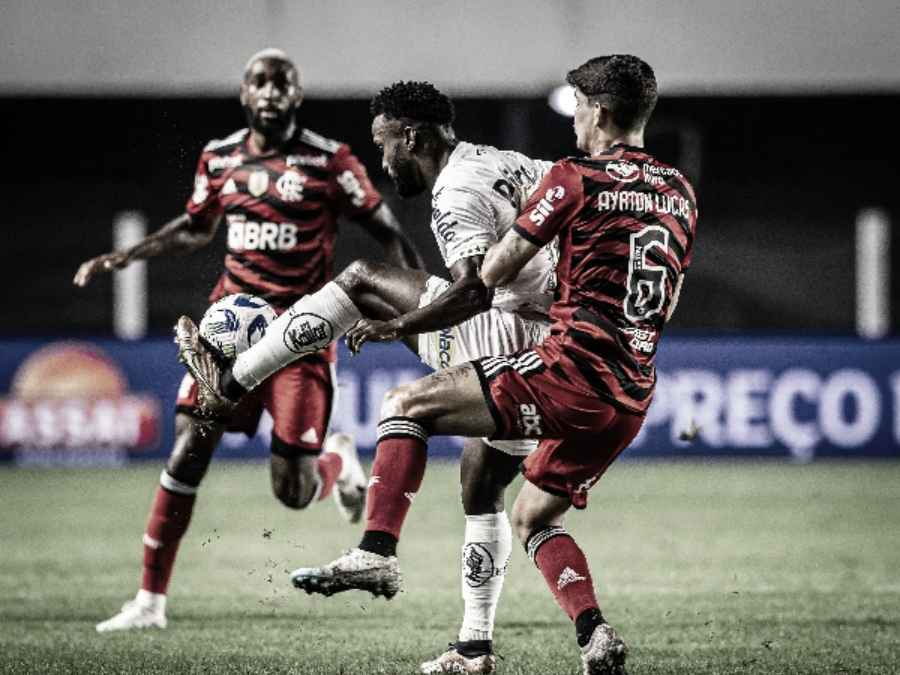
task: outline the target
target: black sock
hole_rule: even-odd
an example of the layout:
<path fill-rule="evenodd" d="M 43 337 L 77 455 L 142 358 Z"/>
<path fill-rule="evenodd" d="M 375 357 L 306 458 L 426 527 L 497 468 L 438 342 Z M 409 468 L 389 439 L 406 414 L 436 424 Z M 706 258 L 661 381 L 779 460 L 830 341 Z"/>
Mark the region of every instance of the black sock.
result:
<path fill-rule="evenodd" d="M 454 645 L 457 652 L 461 655 L 467 658 L 473 658 L 488 654 L 492 654 L 492 640 L 472 640 L 468 641 L 457 641 Z"/>
<path fill-rule="evenodd" d="M 389 533 L 381 531 L 370 530 L 366 530 L 358 548 L 362 550 L 378 554 L 384 556 L 395 556 L 398 541 L 396 537 Z"/>
<path fill-rule="evenodd" d="M 595 628 L 599 625 L 606 622 L 598 608 L 590 608 L 581 612 L 575 619 L 576 636 L 579 647 L 583 647 L 589 642 Z"/>
<path fill-rule="evenodd" d="M 221 381 L 221 389 L 223 394 L 231 401 L 236 402 L 240 400 L 247 392 L 247 391 L 235 378 L 231 370 L 229 369 L 224 372 Z"/>

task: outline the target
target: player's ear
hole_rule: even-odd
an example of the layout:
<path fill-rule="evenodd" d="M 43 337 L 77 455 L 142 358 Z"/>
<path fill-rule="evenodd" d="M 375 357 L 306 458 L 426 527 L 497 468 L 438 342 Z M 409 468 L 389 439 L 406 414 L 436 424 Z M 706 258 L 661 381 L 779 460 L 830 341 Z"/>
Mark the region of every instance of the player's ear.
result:
<path fill-rule="evenodd" d="M 302 103 L 304 99 L 304 90 L 302 86 L 298 84 L 296 87 L 295 101 L 295 105 L 299 107 Z"/>
<path fill-rule="evenodd" d="M 597 101 L 592 103 L 593 126 L 597 128 L 605 128 L 612 120 L 610 108 L 604 104 Z"/>
<path fill-rule="evenodd" d="M 403 130 L 404 138 L 404 142 L 407 148 L 407 150 L 411 152 L 415 150 L 418 140 L 417 130 L 412 126 L 406 125 Z"/>
<path fill-rule="evenodd" d="M 248 98 L 247 85 L 246 81 L 242 81 L 240 88 L 240 102 L 242 106 L 248 106 Z"/>

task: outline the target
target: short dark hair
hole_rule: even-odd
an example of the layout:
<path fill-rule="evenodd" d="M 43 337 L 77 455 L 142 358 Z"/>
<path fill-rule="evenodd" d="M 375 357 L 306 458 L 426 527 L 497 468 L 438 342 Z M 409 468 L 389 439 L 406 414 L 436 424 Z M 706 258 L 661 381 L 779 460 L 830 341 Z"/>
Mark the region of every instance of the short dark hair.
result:
<path fill-rule="evenodd" d="M 443 126 L 452 124 L 455 117 L 453 102 L 429 82 L 400 81 L 384 88 L 371 100 L 370 111 L 373 116 L 384 114 L 387 118 L 411 120 Z"/>
<path fill-rule="evenodd" d="M 647 122 L 655 107 L 658 98 L 656 78 L 650 65 L 638 57 L 631 55 L 614 54 L 592 58 L 577 68 L 568 72 L 566 80 L 569 84 L 577 88 L 590 98 L 599 100 L 608 105 L 617 126 L 629 131 L 643 127 Z"/>

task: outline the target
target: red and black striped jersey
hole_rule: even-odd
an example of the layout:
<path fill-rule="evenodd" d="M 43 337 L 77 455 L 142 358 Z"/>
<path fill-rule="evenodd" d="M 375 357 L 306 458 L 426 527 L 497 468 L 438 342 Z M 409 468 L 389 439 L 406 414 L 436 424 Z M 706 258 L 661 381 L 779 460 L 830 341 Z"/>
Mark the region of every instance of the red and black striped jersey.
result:
<path fill-rule="evenodd" d="M 222 140 L 212 141 L 205 147 L 198 164 L 193 193 L 187 204 L 187 212 L 194 218 L 214 220 L 224 216 L 227 233 L 227 250 L 224 273 L 210 297 L 212 302 L 227 294 L 245 292 L 264 298 L 278 310 L 283 310 L 303 295 L 314 292 L 332 278 L 335 237 L 339 214 L 353 218 L 368 215 L 381 203 L 381 197 L 372 185 L 363 166 L 346 145 L 323 137 L 307 129 L 299 129 L 292 140 L 277 151 L 257 153 L 249 145 L 249 132 L 246 128 Z"/>
<path fill-rule="evenodd" d="M 679 277 L 690 265 L 698 212 L 693 188 L 680 171 L 661 162 L 639 148 L 616 145 L 605 153 L 588 159 L 569 158 L 557 162 L 545 176 L 514 226 L 519 235 L 541 247 L 559 235 L 558 290 L 549 314 L 554 322 L 550 337 L 538 351 L 547 365 L 560 377 L 585 393 L 599 395 L 630 411 L 643 412 L 649 406 L 656 380 L 654 358 Z"/>

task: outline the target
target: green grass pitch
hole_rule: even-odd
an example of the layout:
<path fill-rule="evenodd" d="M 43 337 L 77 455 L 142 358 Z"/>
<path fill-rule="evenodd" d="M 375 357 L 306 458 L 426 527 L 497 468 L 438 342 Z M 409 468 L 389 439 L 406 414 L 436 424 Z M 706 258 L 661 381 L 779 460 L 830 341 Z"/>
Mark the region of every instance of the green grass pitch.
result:
<path fill-rule="evenodd" d="M 98 636 L 93 628 L 134 594 L 139 579 L 142 532 L 159 465 L 117 470 L 0 470 L 0 673 L 414 673 L 420 660 L 435 656 L 455 635 L 461 614 L 457 563 L 463 528 L 456 465 L 433 462 L 411 513 L 400 548 L 406 591 L 390 602 L 353 592 L 322 599 L 293 591 L 286 573 L 298 565 L 323 563 L 357 542 L 361 528 L 343 524 L 329 500 L 305 512 L 289 512 L 271 497 L 265 465 L 214 464 L 202 488 L 191 529 L 183 541 L 170 592 L 168 630 Z M 591 562 L 602 610 L 630 644 L 630 673 L 900 673 L 900 463 L 821 463 L 803 466 L 775 463 L 689 463 L 619 462 L 592 492 L 589 510 L 571 514 L 568 525 Z M 578 674 L 580 665 L 572 628 L 517 543 L 497 620 L 495 643 L 501 674 Z"/>

